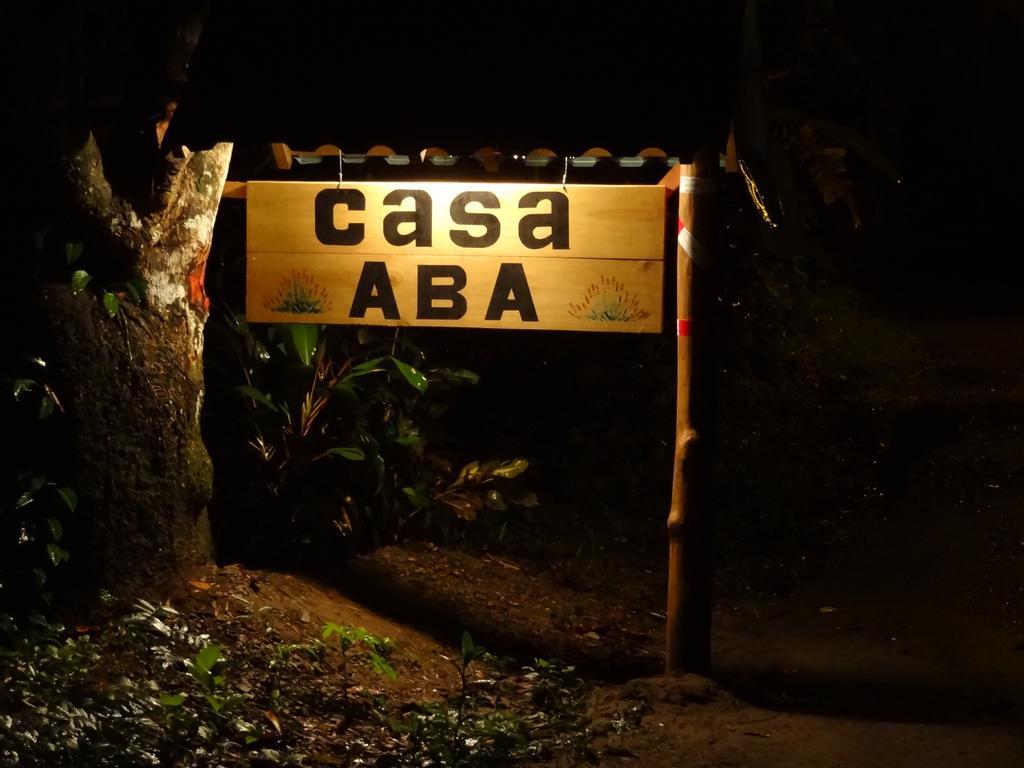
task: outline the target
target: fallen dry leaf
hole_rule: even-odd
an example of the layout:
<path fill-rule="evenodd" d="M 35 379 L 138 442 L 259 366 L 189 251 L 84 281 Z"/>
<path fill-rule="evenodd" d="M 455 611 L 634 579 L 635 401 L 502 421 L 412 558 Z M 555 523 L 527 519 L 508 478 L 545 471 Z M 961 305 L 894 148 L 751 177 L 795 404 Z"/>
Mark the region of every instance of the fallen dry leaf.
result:
<path fill-rule="evenodd" d="M 271 710 L 264 711 L 264 715 L 266 718 L 276 730 L 279 735 L 282 731 L 278 716 Z"/>

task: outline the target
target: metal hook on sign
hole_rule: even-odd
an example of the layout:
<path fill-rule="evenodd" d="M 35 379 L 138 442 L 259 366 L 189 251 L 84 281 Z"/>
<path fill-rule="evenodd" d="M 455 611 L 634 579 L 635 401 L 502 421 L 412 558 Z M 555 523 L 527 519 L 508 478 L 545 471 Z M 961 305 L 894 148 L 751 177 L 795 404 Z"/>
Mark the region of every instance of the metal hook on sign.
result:
<path fill-rule="evenodd" d="M 338 153 L 339 167 L 339 171 L 338 188 L 340 189 L 343 184 L 343 152 L 339 147 Z"/>
<path fill-rule="evenodd" d="M 567 193 L 566 183 L 569 164 L 569 158 L 567 154 L 564 159 L 564 164 L 562 181 L 563 191 Z"/>

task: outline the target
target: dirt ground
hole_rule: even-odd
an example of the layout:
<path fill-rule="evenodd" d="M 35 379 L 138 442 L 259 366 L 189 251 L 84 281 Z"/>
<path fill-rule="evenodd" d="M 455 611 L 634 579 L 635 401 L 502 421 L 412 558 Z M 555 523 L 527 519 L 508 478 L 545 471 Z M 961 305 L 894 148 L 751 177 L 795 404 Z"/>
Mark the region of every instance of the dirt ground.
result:
<path fill-rule="evenodd" d="M 529 562 L 412 547 L 384 550 L 354 567 L 351 588 L 363 595 L 362 584 L 387 592 L 393 611 L 436 627 L 465 625 L 516 653 L 561 656 L 609 683 L 598 687 L 596 701 L 636 696 L 652 705 L 637 729 L 624 731 L 604 763 L 652 766 L 991 766 L 1024 764 L 1024 437 L 1024 326 L 1001 325 L 915 327 L 927 365 L 905 391 L 879 396 L 879 406 L 905 409 L 902 481 L 847 550 L 837 553 L 786 598 L 721 599 L 715 610 L 715 684 L 695 697 L 680 691 L 680 681 L 622 677 L 654 673 L 661 664 L 662 565 L 620 554 L 603 560 L 598 574 L 567 562 Z"/>
<path fill-rule="evenodd" d="M 638 551 L 601 554 L 600 567 L 567 559 L 544 561 L 451 551 L 422 543 L 387 548 L 356 562 L 337 586 L 294 576 L 230 568 L 201 571 L 179 600 L 194 610 L 233 611 L 243 602 L 274 607 L 298 635 L 330 621 L 361 626 L 396 639 L 398 679 L 379 683 L 390 695 L 416 702 L 452 690 L 457 681 L 449 662 L 464 627 L 482 644 L 527 664 L 536 656 L 573 663 L 592 685 L 587 703 L 601 765 L 669 766 L 928 767 L 1024 765 L 1024 442 L 1024 327 L 917 327 L 928 365 L 903 393 L 886 393 L 884 406 L 905 409 L 902 483 L 885 498 L 852 543 L 811 573 L 789 597 L 719 599 L 715 611 L 713 678 L 661 676 L 663 565 Z"/>

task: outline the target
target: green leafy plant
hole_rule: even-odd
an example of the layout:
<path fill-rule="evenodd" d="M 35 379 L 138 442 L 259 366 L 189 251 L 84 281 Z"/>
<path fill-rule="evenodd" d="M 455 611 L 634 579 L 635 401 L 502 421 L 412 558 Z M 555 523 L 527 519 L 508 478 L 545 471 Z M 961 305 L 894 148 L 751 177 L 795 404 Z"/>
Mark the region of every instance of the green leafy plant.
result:
<path fill-rule="evenodd" d="M 455 665 L 460 675 L 460 688 L 458 702 L 457 716 L 453 733 L 453 747 L 459 748 L 459 740 L 464 722 L 467 704 L 469 700 L 468 681 L 468 673 L 472 664 L 484 656 L 485 648 L 474 643 L 469 631 L 463 631 L 460 645 L 461 657 Z"/>
<path fill-rule="evenodd" d="M 392 643 L 389 638 L 378 636 L 361 627 L 328 623 L 322 629 L 322 637 L 325 642 L 336 636 L 341 657 L 342 689 L 343 708 L 347 718 L 351 708 L 350 692 L 351 682 L 349 664 L 353 650 L 357 648 L 365 653 L 368 664 L 378 674 L 395 680 L 396 672 L 390 661 Z"/>
<path fill-rule="evenodd" d="M 417 484 L 401 488 L 412 508 L 404 522 L 420 534 L 447 542 L 464 538 L 484 546 L 500 545 L 505 536 L 507 527 L 514 515 L 521 516 L 539 505 L 536 494 L 523 483 L 521 476 L 530 465 L 527 459 L 472 461 L 458 469 L 434 455 L 421 472 Z"/>
<path fill-rule="evenodd" d="M 317 670 L 323 659 L 326 648 L 325 644 L 319 639 L 314 639 L 313 641 L 304 643 L 281 643 L 275 646 L 273 656 L 269 663 L 269 668 L 293 667 L 297 658 L 302 660 L 308 666 Z"/>
<path fill-rule="evenodd" d="M 482 647 L 474 642 L 469 632 L 463 632 L 457 657 L 449 659 L 459 674 L 459 689 L 447 703 L 428 702 L 421 704 L 403 721 L 389 720 L 391 730 L 408 740 L 409 748 L 401 765 L 433 764 L 453 768 L 494 768 L 512 765 L 528 757 L 550 757 L 540 748 L 540 742 L 533 738 L 529 724 L 516 708 L 498 706 L 498 698 L 480 694 L 471 675 L 474 664 L 482 661 L 497 662 Z M 493 680 L 479 682 L 495 684 Z"/>
<path fill-rule="evenodd" d="M 186 665 L 202 691 L 205 699 L 211 710 L 216 714 L 222 714 L 239 702 L 240 696 L 233 694 L 224 694 L 225 678 L 221 668 L 224 660 L 220 648 L 215 645 L 208 645 L 199 651 L 193 660 Z"/>
<path fill-rule="evenodd" d="M 52 442 L 60 438 L 52 426 L 55 414 L 63 414 L 63 407 L 52 387 L 45 380 L 46 362 L 39 358 L 33 358 L 27 362 L 30 369 L 7 381 L 8 398 L 0 406 L 6 424 L 21 437 L 23 450 L 19 451 L 19 460 L 6 462 L 0 473 L 0 627 L 7 635 L 16 632 L 19 623 L 31 614 L 47 610 L 52 600 L 54 576 L 71 557 L 65 532 L 66 526 L 78 507 L 78 497 L 72 487 L 50 479 L 48 470 L 54 470 Z"/>
<path fill-rule="evenodd" d="M 332 328 L 315 325 L 249 326 L 242 317 L 231 316 L 217 339 L 233 350 L 235 364 L 219 373 L 216 363 L 208 367 L 212 383 L 220 374 L 226 383 L 240 372 L 244 381 L 233 385 L 234 399 L 223 401 L 222 409 L 246 407 L 240 428 L 249 432 L 247 462 L 256 461 L 248 475 L 255 478 L 265 521 L 255 526 L 249 514 L 247 526 L 260 531 L 280 551 L 282 541 L 289 542 L 288 552 L 310 553 L 321 562 L 334 563 L 354 552 L 397 540 L 410 520 L 417 524 L 424 520 L 415 499 L 402 489 L 435 488 L 439 471 L 450 471 L 451 464 L 437 455 L 444 439 L 441 421 L 457 390 L 478 380 L 473 372 L 458 369 L 424 367 L 425 356 L 409 339 L 396 335 L 383 336 L 367 329 Z M 256 540 L 254 548 L 267 548 Z"/>
<path fill-rule="evenodd" d="M 282 692 L 293 675 L 307 673 L 322 674 L 324 670 L 323 663 L 327 647 L 319 638 L 303 643 L 280 643 L 273 647 L 271 656 L 267 664 L 267 669 L 272 675 L 272 683 L 270 687 L 270 697 L 276 708 L 282 704 Z"/>
<path fill-rule="evenodd" d="M 113 318 L 119 316 L 123 311 L 122 304 L 126 300 L 138 305 L 144 304 L 147 294 L 147 284 L 142 278 L 134 277 L 124 281 L 106 284 L 99 293 L 101 302 L 108 315 Z M 93 282 L 93 276 L 85 268 L 79 267 L 72 271 L 69 280 L 72 293 L 79 294 Z M 69 241 L 64 244 L 64 254 L 66 263 L 69 267 L 78 263 L 84 251 L 84 244 L 79 241 Z"/>
<path fill-rule="evenodd" d="M 543 745 L 544 752 L 590 756 L 590 742 L 589 719 L 586 712 L 586 696 L 589 688 L 577 674 L 575 668 L 556 661 L 536 658 L 532 665 L 524 668 L 525 677 L 533 684 L 529 690 L 530 705 L 543 714 L 542 726 L 549 737 L 549 742 Z"/>
<path fill-rule="evenodd" d="M 88 636 L 61 640 L 51 627 L 39 632 L 23 632 L 18 647 L 0 653 L 0 673 L 4 681 L 4 696 L 0 698 L 0 765 L 95 766 L 156 765 L 163 733 L 154 716 L 158 710 L 150 690 L 134 681 L 124 678 L 114 678 L 100 691 L 94 686 L 95 671 L 101 662 L 100 651 Z"/>
<path fill-rule="evenodd" d="M 473 461 L 463 466 L 453 482 L 433 497 L 435 503 L 450 510 L 455 517 L 465 520 L 474 520 L 483 508 L 506 512 L 509 504 L 525 507 L 535 507 L 538 503 L 536 495 L 511 482 L 525 472 L 530 464 L 524 457 L 510 460 Z"/>
<path fill-rule="evenodd" d="M 223 667 L 225 659 L 219 646 L 211 644 L 203 647 L 185 665 L 197 690 L 198 699 L 204 703 L 201 708 L 189 705 L 195 697 L 186 692 L 162 693 L 158 700 L 165 713 L 165 723 L 170 732 L 187 736 L 193 734 L 209 739 L 216 733 L 233 734 L 245 745 L 253 744 L 260 739 L 260 731 L 256 726 L 231 714 L 243 703 L 243 695 L 229 691 Z"/>

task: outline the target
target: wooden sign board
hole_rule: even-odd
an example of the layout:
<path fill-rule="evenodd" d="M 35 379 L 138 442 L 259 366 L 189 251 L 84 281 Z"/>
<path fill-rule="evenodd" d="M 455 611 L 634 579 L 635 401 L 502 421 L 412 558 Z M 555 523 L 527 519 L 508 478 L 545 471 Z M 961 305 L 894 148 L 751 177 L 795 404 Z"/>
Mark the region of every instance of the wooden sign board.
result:
<path fill-rule="evenodd" d="M 435 182 L 363 182 L 343 185 L 314 182 L 251 182 L 247 189 L 247 315 L 250 321 L 635 332 L 661 331 L 666 194 L 661 186 L 544 185 Z"/>

